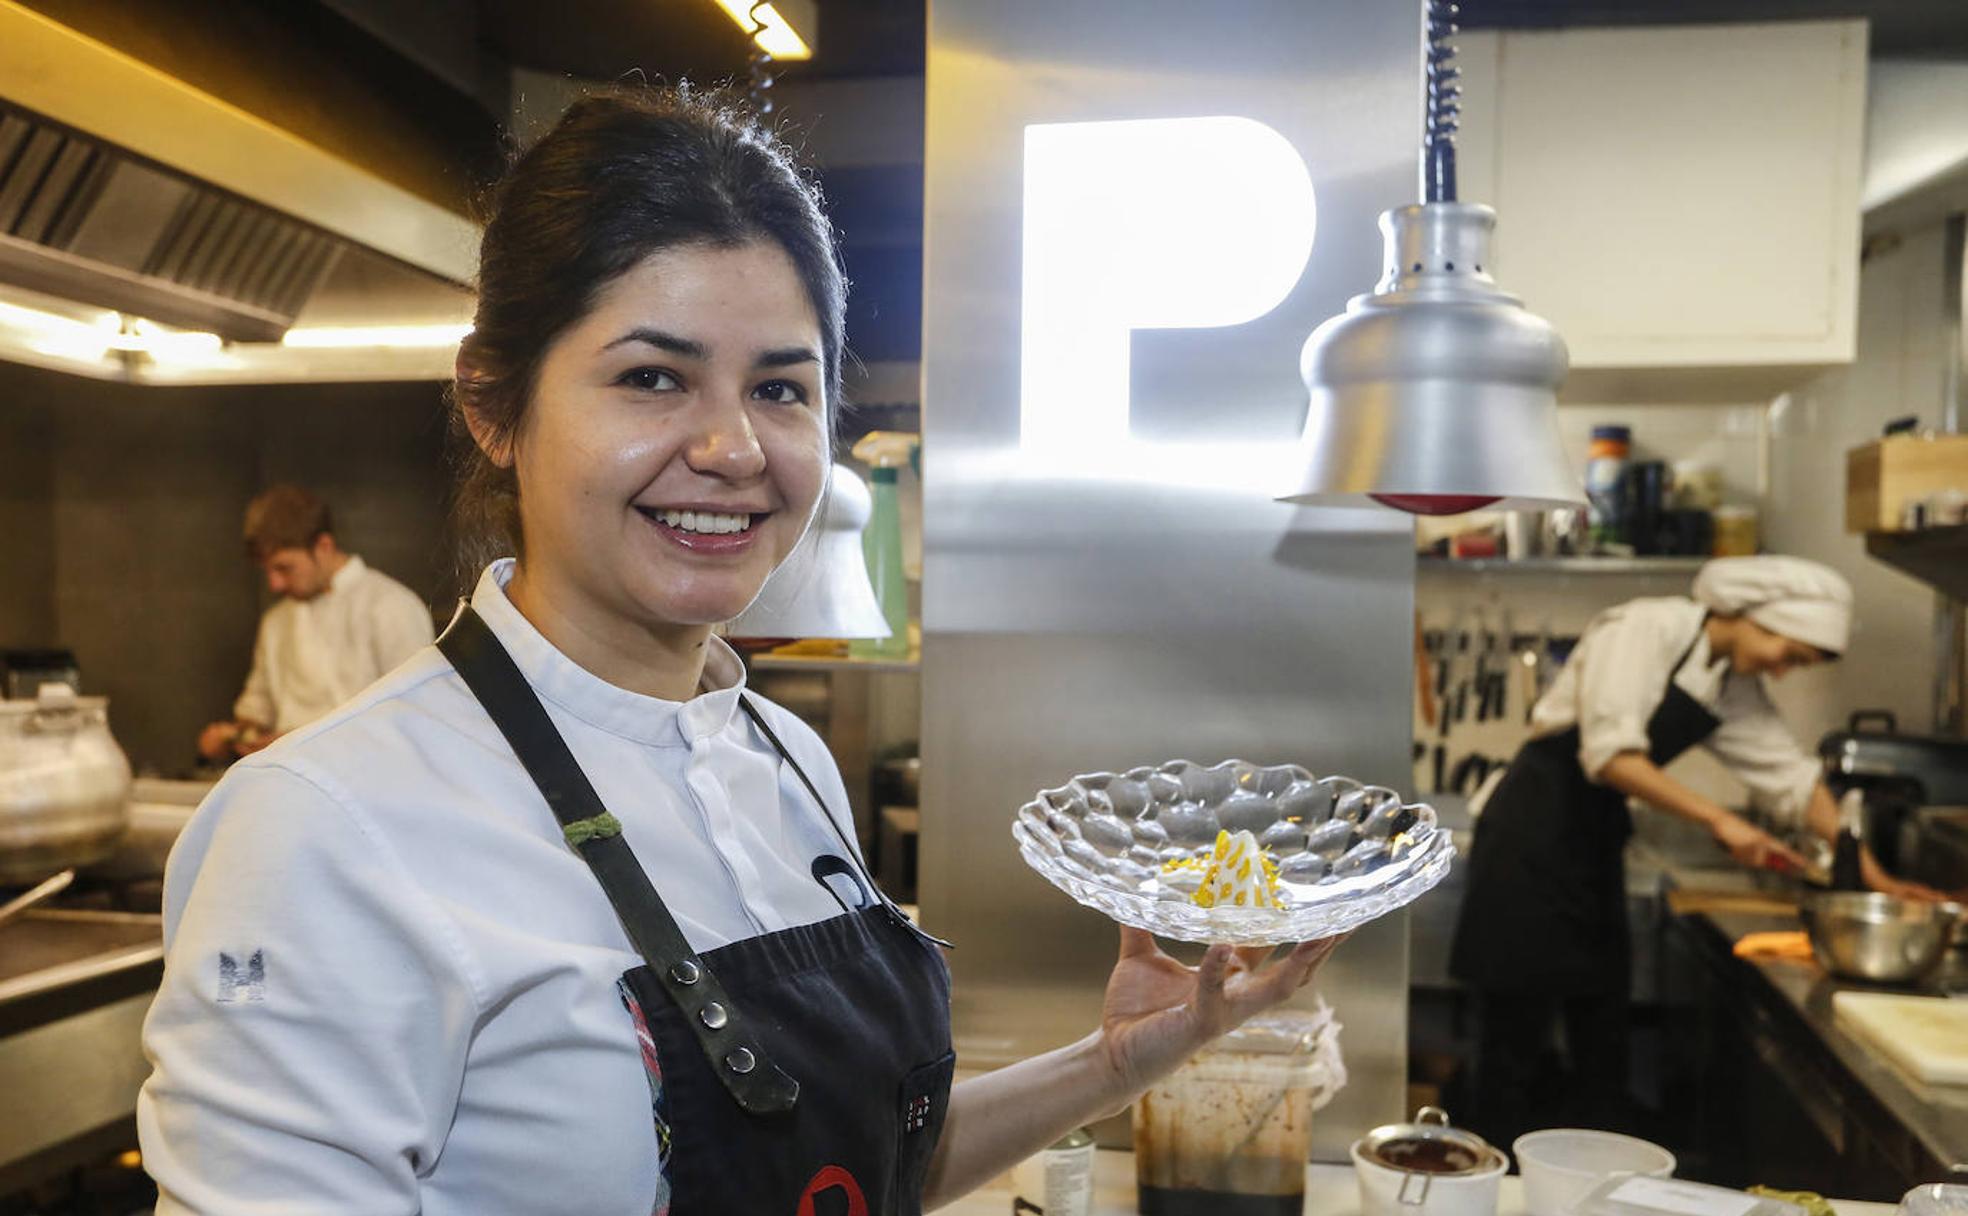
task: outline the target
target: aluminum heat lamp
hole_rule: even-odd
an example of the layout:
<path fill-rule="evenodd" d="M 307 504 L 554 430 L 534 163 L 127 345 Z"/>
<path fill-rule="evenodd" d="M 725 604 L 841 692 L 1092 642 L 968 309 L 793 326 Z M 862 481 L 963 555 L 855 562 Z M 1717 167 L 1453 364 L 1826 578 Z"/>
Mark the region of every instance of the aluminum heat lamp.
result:
<path fill-rule="evenodd" d="M 821 514 L 788 558 L 768 578 L 755 602 L 725 627 L 725 636 L 735 638 L 807 638 L 876 639 L 888 637 L 891 631 L 871 582 L 861 539 L 874 508 L 869 489 L 854 469 L 838 464 L 833 467 Z"/>
<path fill-rule="evenodd" d="M 1566 347 L 1552 327 L 1499 288 L 1486 269 L 1496 214 L 1490 207 L 1456 201 L 1454 144 L 1460 96 L 1452 41 L 1457 6 L 1447 0 L 1426 0 L 1424 61 L 1427 101 L 1421 167 L 1423 203 L 1386 211 L 1379 219 L 1385 246 L 1384 273 L 1372 293 L 1352 298 L 1345 312 L 1319 325 L 1302 348 L 1301 373 L 1310 394 L 1302 476 L 1282 502 L 1347 506 L 1365 498 L 1406 512 L 1441 516 L 1486 507 L 1529 510 L 1583 503 L 1582 487 L 1565 455 L 1557 425 L 1555 393 L 1568 368 Z"/>

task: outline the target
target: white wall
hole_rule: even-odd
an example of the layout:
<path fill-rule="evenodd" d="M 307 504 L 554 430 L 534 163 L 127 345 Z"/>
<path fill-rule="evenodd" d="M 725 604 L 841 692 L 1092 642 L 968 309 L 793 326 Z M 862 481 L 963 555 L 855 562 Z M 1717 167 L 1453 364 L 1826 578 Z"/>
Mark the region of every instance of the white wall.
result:
<path fill-rule="evenodd" d="M 1932 675 L 1936 658 L 1931 629 L 1935 596 L 1927 587 L 1866 556 L 1862 537 L 1844 532 L 1844 464 L 1847 451 L 1878 435 L 1886 420 L 1915 413 L 1926 427 L 1939 424 L 1950 330 L 1944 300 L 1944 237 L 1939 224 L 1904 234 L 1899 245 L 1879 250 L 1862 268 L 1858 358 L 1852 366 L 1828 372 L 1771 405 L 1771 501 L 1783 509 L 1768 512 L 1766 535 L 1770 549 L 1822 561 L 1846 574 L 1855 588 L 1857 624 L 1851 650 L 1842 663 L 1792 676 L 1779 688 L 1779 702 L 1795 726 L 1812 737 L 1840 724 L 1853 708 L 1891 708 L 1907 729 L 1932 729 Z"/>
<path fill-rule="evenodd" d="M 1968 64 L 1933 60 L 1874 60 L 1868 82 L 1867 142 L 1861 196 L 1862 209 L 1869 211 L 1944 180 L 1957 179 L 1968 165 L 1968 124 L 1962 121 L 1968 110 Z"/>

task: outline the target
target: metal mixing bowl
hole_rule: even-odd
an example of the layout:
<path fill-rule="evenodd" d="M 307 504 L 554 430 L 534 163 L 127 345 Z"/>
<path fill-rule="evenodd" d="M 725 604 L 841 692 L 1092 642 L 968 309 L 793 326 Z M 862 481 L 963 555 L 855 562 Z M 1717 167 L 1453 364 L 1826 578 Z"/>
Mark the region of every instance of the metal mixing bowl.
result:
<path fill-rule="evenodd" d="M 1799 909 L 1819 963 L 1829 972 L 1839 977 L 1878 983 L 1911 983 L 1927 975 L 1941 961 L 1960 911 L 1952 906 L 1910 902 L 1875 893 L 1838 892 L 1808 895 Z"/>

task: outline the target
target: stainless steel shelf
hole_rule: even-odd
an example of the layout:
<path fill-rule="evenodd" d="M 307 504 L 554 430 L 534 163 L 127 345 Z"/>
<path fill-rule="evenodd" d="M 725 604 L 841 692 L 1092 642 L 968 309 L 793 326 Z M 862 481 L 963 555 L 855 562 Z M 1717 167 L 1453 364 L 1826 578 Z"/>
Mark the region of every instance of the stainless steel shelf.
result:
<path fill-rule="evenodd" d="M 1955 599 L 1968 599 L 1968 525 L 1948 525 L 1913 531 L 1891 532 L 1872 531 L 1865 534 L 1866 551 L 1873 557 Z"/>
<path fill-rule="evenodd" d="M 1660 574 L 1686 575 L 1694 572 L 1709 559 L 1701 557 L 1543 557 L 1516 559 L 1462 559 L 1417 557 L 1418 572 L 1442 572 L 1456 574 L 1514 574 L 1611 575 L 1640 576 Z"/>

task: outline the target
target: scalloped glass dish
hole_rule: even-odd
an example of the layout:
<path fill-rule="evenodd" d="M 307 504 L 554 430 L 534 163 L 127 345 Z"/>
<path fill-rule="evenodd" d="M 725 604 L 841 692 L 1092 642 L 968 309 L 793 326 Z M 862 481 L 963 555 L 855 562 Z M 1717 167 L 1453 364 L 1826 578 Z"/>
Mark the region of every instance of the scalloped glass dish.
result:
<path fill-rule="evenodd" d="M 1025 862 L 1078 902 L 1115 920 L 1177 941 L 1269 945 L 1320 939 L 1346 931 L 1412 902 L 1448 875 L 1456 848 L 1429 805 L 1403 802 L 1396 791 L 1338 776 L 1317 777 L 1295 765 L 1262 766 L 1234 759 L 1209 767 L 1180 760 L 1154 767 L 1079 775 L 1059 788 L 1042 791 L 1019 811 L 1012 830 Z M 1219 830 L 1251 832 L 1277 866 L 1276 907 L 1200 906 L 1192 899 L 1203 877 L 1200 863 L 1207 860 Z"/>

